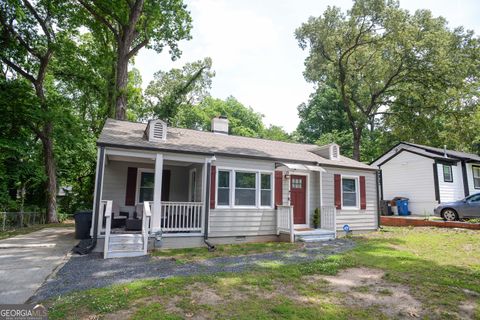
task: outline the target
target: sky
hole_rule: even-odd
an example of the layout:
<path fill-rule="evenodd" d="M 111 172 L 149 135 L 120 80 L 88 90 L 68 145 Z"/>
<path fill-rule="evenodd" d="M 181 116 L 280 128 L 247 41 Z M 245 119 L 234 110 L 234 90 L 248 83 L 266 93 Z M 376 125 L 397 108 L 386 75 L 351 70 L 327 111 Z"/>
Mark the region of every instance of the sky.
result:
<path fill-rule="evenodd" d="M 183 53 L 180 59 L 172 63 L 167 50 L 159 54 L 152 50 L 143 49 L 135 59 L 135 67 L 141 71 L 144 89 L 152 79 L 156 71 L 182 67 L 185 63 L 200 60 L 206 57 L 211 57 L 213 62 L 212 68 L 216 73 L 210 93 L 214 97 L 223 99 L 232 95 L 245 105 L 264 115 L 264 121 L 267 125 L 272 124 L 281 126 L 289 132 L 295 131 L 298 123 L 297 105 L 307 101 L 314 88 L 313 84 L 306 82 L 303 76 L 304 64 L 307 52 L 300 49 L 294 35 L 294 31 L 311 16 L 320 16 L 328 6 L 334 5 L 346 10 L 352 6 L 352 0 L 185 0 L 193 20 L 192 40 L 179 42 L 179 46 Z M 480 0 L 400 0 L 400 6 L 413 12 L 418 9 L 430 9 L 435 16 L 443 16 L 448 20 L 450 27 L 463 26 L 480 34 Z"/>

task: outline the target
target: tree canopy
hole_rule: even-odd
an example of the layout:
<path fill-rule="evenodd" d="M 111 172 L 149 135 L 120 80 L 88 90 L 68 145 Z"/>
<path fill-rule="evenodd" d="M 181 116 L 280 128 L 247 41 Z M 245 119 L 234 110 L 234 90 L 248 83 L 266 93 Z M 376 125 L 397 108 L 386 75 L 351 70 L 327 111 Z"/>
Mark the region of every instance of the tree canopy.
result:
<path fill-rule="evenodd" d="M 478 40 L 474 38 L 472 32 L 465 31 L 461 28 L 450 30 L 445 19 L 433 17 L 429 10 L 419 10 L 412 14 L 400 8 L 398 1 L 372 0 L 356 0 L 351 9 L 344 13 L 338 7 L 329 7 L 321 17 L 312 17 L 295 31 L 300 47 L 309 51 L 305 64 L 305 79 L 320 86 L 328 86 L 336 90 L 342 107 L 346 114 L 353 140 L 353 158 L 361 160 L 361 143 L 364 129 L 374 130 L 377 119 L 386 119 L 391 115 L 416 106 L 416 111 L 421 113 L 432 108 L 441 109 L 449 109 L 461 108 L 465 93 L 465 81 L 477 82 L 478 72 Z"/>
<path fill-rule="evenodd" d="M 347 12 L 331 6 L 319 17 L 312 17 L 294 33 L 300 46 L 308 52 L 304 73 L 306 80 L 315 84 L 315 89 L 308 100 L 297 107 L 300 120 L 297 130 L 290 134 L 275 124 L 265 124 L 263 115 L 232 96 L 222 99 L 212 96 L 211 89 L 215 79 L 214 62 L 209 58 L 192 61 L 179 68 L 157 71 L 144 91 L 140 71 L 135 68 L 135 55 L 144 47 L 160 52 L 168 48 L 172 60 L 180 57 L 182 40 L 189 40 L 192 23 L 189 11 L 182 0 L 156 0 L 98 1 L 86 0 L 52 1 L 7 0 L 0 3 L 0 115 L 0 210 L 42 210 L 52 223 L 79 209 L 92 208 L 96 155 L 96 140 L 108 117 L 144 122 L 153 118 L 165 119 L 170 126 L 210 131 L 212 117 L 228 116 L 230 134 L 277 140 L 317 144 L 339 143 L 343 154 L 369 162 L 400 140 L 480 153 L 480 112 L 478 104 L 480 57 L 479 40 L 472 32 L 459 28 L 451 29 L 444 18 L 435 17 L 427 10 L 419 10 L 414 13 L 401 9 L 397 1 L 357 0 Z M 57 202 L 57 190 L 67 186 L 67 195 Z"/>

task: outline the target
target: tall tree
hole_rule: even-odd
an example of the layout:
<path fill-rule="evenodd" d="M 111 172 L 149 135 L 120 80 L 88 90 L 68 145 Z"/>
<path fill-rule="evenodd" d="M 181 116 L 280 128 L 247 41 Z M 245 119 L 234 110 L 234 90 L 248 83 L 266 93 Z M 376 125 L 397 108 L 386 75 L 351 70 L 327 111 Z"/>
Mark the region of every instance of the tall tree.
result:
<path fill-rule="evenodd" d="M 38 108 L 30 111 L 35 118 L 26 122 L 42 143 L 45 172 L 47 179 L 47 217 L 49 222 L 58 222 L 56 207 L 57 184 L 53 134 L 54 125 L 52 101 L 46 93 L 47 73 L 57 47 L 64 31 L 64 26 L 61 18 L 66 12 L 61 3 L 49 0 L 38 1 L 33 4 L 28 0 L 9 0 L 0 3 L 0 48 L 1 46 L 0 57 L 2 63 L 8 67 L 12 77 L 22 77 L 31 84 L 36 94 Z"/>
<path fill-rule="evenodd" d="M 128 65 L 132 58 L 144 47 L 153 49 L 158 52 L 162 51 L 164 47 L 168 46 L 172 59 L 178 58 L 181 53 L 177 44 L 181 39 L 188 39 L 191 26 L 191 18 L 182 0 L 82 0 L 77 0 L 89 14 L 90 18 L 88 23 L 93 31 L 99 23 L 111 32 L 116 50 L 115 77 L 115 119 L 125 120 L 127 113 L 127 99 Z"/>
<path fill-rule="evenodd" d="M 389 114 L 389 108 L 401 92 L 407 92 L 412 88 L 410 84 L 415 83 L 430 89 L 432 95 L 445 90 L 446 85 L 459 86 L 469 77 L 469 73 L 459 73 L 455 66 L 461 64 L 457 58 L 463 62 L 472 60 L 472 56 L 464 48 L 471 45 L 472 34 L 461 29 L 449 30 L 445 19 L 432 17 L 430 11 L 420 10 L 412 15 L 400 8 L 397 0 L 357 0 L 346 14 L 336 7 L 330 7 L 318 18 L 313 17 L 295 31 L 300 47 L 309 50 L 309 55 L 306 60 L 305 78 L 309 81 L 320 84 L 333 84 L 339 95 L 353 135 L 353 157 L 359 161 L 362 155 L 360 150 L 363 131 L 367 129 L 374 130 L 376 118 Z M 452 74 L 457 74 L 457 83 L 448 82 Z"/>
<path fill-rule="evenodd" d="M 145 112 L 144 117 L 157 117 L 165 120 L 170 123 L 178 112 L 179 108 L 197 105 L 210 95 L 209 92 L 215 72 L 211 70 L 212 61 L 209 57 L 205 59 L 185 64 L 181 69 L 175 68 L 168 71 L 159 71 L 154 74 L 154 78 L 145 90 L 145 95 L 147 102 L 146 109 L 154 114 L 149 114 Z"/>
<path fill-rule="evenodd" d="M 299 136 L 300 141 L 307 143 L 316 143 L 321 137 L 334 131 L 341 132 L 349 130 L 349 125 L 346 113 L 342 107 L 342 103 L 338 93 L 334 87 L 326 85 L 321 85 L 310 97 L 309 101 L 298 106 L 297 108 L 300 121 L 297 128 L 297 133 Z"/>

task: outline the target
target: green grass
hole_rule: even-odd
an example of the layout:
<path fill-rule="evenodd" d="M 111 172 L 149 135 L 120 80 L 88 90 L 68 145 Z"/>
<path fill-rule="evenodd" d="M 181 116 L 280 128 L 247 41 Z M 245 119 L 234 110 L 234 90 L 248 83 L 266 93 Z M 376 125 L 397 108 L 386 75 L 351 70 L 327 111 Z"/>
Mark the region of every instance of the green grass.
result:
<path fill-rule="evenodd" d="M 19 235 L 26 234 L 46 228 L 59 227 L 73 227 L 75 223 L 58 223 L 54 224 L 39 224 L 26 227 L 22 228 L 6 230 L 4 231 L 0 231 L 0 240 L 3 239 L 10 238 Z"/>
<path fill-rule="evenodd" d="M 152 256 L 171 258 L 181 262 L 188 262 L 198 260 L 202 260 L 217 257 L 232 256 L 236 256 L 249 254 L 262 253 L 276 251 L 284 251 L 297 249 L 301 247 L 302 245 L 298 243 L 272 242 L 266 243 L 253 243 L 241 244 L 221 245 L 217 245 L 215 251 L 209 252 L 206 247 L 199 248 L 167 249 L 159 250 L 152 252 Z"/>
<path fill-rule="evenodd" d="M 303 264 L 285 265 L 281 263 L 265 263 L 247 272 L 138 281 L 127 284 L 79 292 L 48 302 L 50 319 L 101 317 L 114 312 L 117 318 L 146 319 L 178 319 L 194 317 L 220 319 L 230 318 L 243 319 L 387 319 L 379 305 L 360 305 L 345 303 L 348 294 L 334 290 L 319 276 L 336 274 L 340 270 L 352 267 L 365 267 L 385 270 L 384 282 L 392 284 L 392 289 L 381 289 L 378 296 L 389 297 L 395 292 L 395 285 L 401 285 L 408 288 L 411 295 L 422 304 L 423 317 L 430 319 L 459 319 L 464 317 L 459 308 L 460 303 L 478 300 L 480 292 L 480 233 L 469 230 L 422 228 L 391 228 L 381 232 L 354 237 L 358 246 L 350 252 Z M 355 294 L 368 294 L 370 289 L 360 286 L 355 289 Z M 244 249 L 227 247 L 226 251 L 247 253 Z M 477 301 L 475 319 L 480 319 L 480 305 Z"/>

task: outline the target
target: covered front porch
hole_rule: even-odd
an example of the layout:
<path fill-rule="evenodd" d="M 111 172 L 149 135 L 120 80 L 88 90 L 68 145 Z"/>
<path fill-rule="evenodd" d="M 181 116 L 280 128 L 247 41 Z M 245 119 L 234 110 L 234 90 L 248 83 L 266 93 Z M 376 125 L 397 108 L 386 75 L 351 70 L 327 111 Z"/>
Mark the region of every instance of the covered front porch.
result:
<path fill-rule="evenodd" d="M 206 179 L 205 174 L 207 165 L 205 158 L 197 158 L 191 155 L 183 157 L 163 154 L 149 154 L 107 149 L 105 153 L 105 163 L 102 190 L 102 201 L 112 200 L 112 225 L 116 232 L 127 231 L 140 231 L 140 223 L 135 220 L 141 220 L 144 212 L 144 202 L 148 201 L 151 205 L 152 219 L 150 226 L 152 233 L 197 233 L 202 234 L 204 229 L 204 204 Z M 100 235 L 105 229 L 103 218 L 100 230 Z"/>
<path fill-rule="evenodd" d="M 97 237 L 104 240 L 104 257 L 117 256 L 123 252 L 131 252 L 127 255 L 140 255 L 146 253 L 149 238 L 160 239 L 164 237 L 179 236 L 202 236 L 205 231 L 205 217 L 206 211 L 205 200 L 207 189 L 207 173 L 210 157 L 191 155 L 182 155 L 163 153 L 153 153 L 107 148 L 100 148 L 98 166 L 102 167 L 97 172 L 97 184 L 96 197 L 99 196 L 98 206 Z"/>

